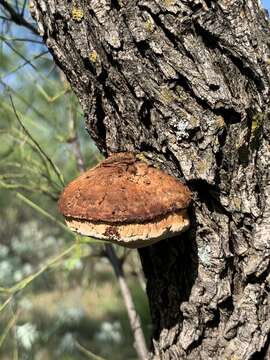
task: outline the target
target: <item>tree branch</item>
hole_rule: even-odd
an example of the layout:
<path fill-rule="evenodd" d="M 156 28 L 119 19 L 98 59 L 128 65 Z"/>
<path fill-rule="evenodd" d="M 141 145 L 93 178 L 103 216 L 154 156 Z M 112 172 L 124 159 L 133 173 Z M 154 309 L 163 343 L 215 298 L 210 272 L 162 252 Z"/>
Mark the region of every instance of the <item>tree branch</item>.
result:
<path fill-rule="evenodd" d="M 134 337 L 135 341 L 134 345 L 140 360 L 146 360 L 148 357 L 148 352 L 144 335 L 143 333 L 140 319 L 136 311 L 129 287 L 128 286 L 124 274 L 122 266 L 118 258 L 112 245 L 108 243 L 105 247 L 107 256 L 113 268 L 118 281 L 127 311 L 131 327 Z"/>
<path fill-rule="evenodd" d="M 4 0 L 0 0 L 0 6 L 1 4 L 6 11 L 7 11 L 10 16 L 10 20 L 17 24 L 18 25 L 23 26 L 30 30 L 35 34 L 39 36 L 39 34 L 36 28 L 31 24 L 27 21 L 25 19 L 23 16 L 23 12 L 21 13 L 16 12 L 12 6 L 7 2 Z"/>

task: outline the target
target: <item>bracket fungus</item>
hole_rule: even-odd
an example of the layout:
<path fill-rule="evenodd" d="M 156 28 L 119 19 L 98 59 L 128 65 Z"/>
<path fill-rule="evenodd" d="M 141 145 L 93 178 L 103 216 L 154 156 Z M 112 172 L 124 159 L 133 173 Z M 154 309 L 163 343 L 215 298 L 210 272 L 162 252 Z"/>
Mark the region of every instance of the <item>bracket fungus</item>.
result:
<path fill-rule="evenodd" d="M 82 174 L 65 188 L 59 200 L 59 210 L 64 216 L 68 227 L 72 230 L 81 234 L 132 248 L 148 246 L 160 240 L 174 236 L 186 230 L 190 224 L 187 214 L 187 208 L 191 200 L 191 191 L 177 179 L 141 160 L 134 153 L 115 153 L 95 167 Z"/>

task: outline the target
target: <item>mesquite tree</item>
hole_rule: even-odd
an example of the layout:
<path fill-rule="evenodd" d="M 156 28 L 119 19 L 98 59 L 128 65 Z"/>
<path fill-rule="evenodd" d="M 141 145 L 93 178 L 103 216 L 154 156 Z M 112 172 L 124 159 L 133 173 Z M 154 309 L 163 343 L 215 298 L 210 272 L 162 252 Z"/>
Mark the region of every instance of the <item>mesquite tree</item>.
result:
<path fill-rule="evenodd" d="M 86 128 L 103 153 L 126 151 L 141 152 L 155 164 L 180 179 L 184 180 L 193 192 L 193 204 L 190 209 L 191 228 L 179 238 L 174 238 L 140 250 L 140 254 L 145 275 L 153 325 L 153 343 L 151 357 L 155 359 L 269 359 L 269 259 L 270 215 L 270 116 L 269 92 L 270 80 L 269 19 L 257 0 L 57 0 L 34 0 L 30 7 L 39 29 L 56 62 L 66 75 L 81 103 L 86 119 Z"/>

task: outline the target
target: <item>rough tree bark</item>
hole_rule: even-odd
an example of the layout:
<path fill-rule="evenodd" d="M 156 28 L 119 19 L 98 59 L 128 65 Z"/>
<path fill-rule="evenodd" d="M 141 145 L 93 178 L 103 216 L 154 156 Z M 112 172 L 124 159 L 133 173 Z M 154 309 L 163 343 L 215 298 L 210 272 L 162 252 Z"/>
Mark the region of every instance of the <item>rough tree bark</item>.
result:
<path fill-rule="evenodd" d="M 81 103 L 86 119 L 86 128 L 104 154 L 120 151 L 143 151 L 156 164 L 187 183 L 194 193 L 194 201 L 190 211 L 192 222 L 190 231 L 179 238 L 164 241 L 140 251 L 143 267 L 147 280 L 147 289 L 154 328 L 152 359 L 269 359 L 270 310 L 269 302 L 270 172 L 270 117 L 269 90 L 270 80 L 269 19 L 257 0 L 74 0 L 32 0 L 31 9 L 46 43 L 58 65 L 63 69 Z"/>

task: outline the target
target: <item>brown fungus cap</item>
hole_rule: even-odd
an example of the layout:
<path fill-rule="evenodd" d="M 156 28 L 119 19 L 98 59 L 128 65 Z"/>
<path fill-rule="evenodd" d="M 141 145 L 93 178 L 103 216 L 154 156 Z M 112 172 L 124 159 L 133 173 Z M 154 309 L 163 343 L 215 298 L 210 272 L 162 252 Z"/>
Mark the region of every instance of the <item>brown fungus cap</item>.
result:
<path fill-rule="evenodd" d="M 191 199 L 191 194 L 187 187 L 175 178 L 139 159 L 132 153 L 118 153 L 112 155 L 94 168 L 87 171 L 69 184 L 64 190 L 59 201 L 59 210 L 65 216 L 68 226 L 73 230 L 85 235 L 114 242 L 129 247 L 140 247 L 149 245 L 159 240 L 173 236 L 187 229 L 189 222 L 186 211 Z"/>

